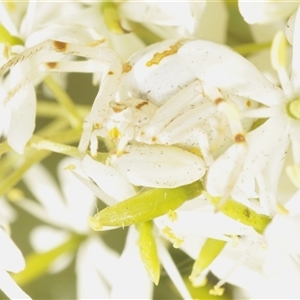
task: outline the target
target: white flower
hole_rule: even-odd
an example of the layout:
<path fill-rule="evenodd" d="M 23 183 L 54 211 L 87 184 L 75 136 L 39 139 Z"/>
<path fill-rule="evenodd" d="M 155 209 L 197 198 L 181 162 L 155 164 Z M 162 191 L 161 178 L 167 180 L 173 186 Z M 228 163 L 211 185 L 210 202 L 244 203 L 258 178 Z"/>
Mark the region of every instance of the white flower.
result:
<path fill-rule="evenodd" d="M 11 299 L 31 299 L 15 282 L 10 276 L 9 272 L 17 273 L 21 271 L 25 268 L 25 261 L 23 256 L 20 250 L 5 231 L 0 227 L 0 242 L 1 246 L 0 251 L 0 289 Z"/>
<path fill-rule="evenodd" d="M 300 272 L 300 266 L 299 262 L 300 252 L 299 235 L 300 229 L 299 212 L 300 214 L 299 190 L 278 212 L 267 226 L 263 233 L 264 237 L 254 236 L 245 236 L 238 239 L 237 243 L 228 243 L 221 254 L 213 263 L 211 267 L 212 272 L 220 278 L 222 278 L 221 283 L 228 282 L 241 287 L 247 298 L 255 299 L 278 298 L 284 298 L 295 299 L 299 298 L 300 292 L 299 288 Z"/>
<path fill-rule="evenodd" d="M 276 207 L 276 199 L 278 182 L 284 161 L 289 145 L 291 145 L 294 165 L 299 165 L 300 161 L 300 142 L 298 133 L 300 128 L 299 115 L 299 66 L 299 32 L 298 34 L 300 18 L 297 18 L 295 22 L 292 68 L 292 73 L 289 78 L 286 68 L 286 55 L 283 37 L 279 34 L 274 42 L 272 59 L 273 65 L 276 69 L 281 83 L 281 89 L 269 83 L 264 83 L 261 87 L 249 92 L 249 98 L 255 100 L 263 105 L 262 107 L 249 111 L 244 114 L 245 117 L 259 118 L 267 118 L 266 122 L 254 130 L 245 135 L 245 142 L 237 143 L 229 148 L 223 155 L 218 158 L 208 173 L 208 188 L 211 193 L 216 194 L 222 194 L 228 186 L 228 182 L 233 182 L 230 178 L 235 170 L 240 166 L 237 183 L 232 191 L 232 197 L 236 199 L 240 197 L 238 194 L 243 191 L 249 197 L 255 197 L 255 193 L 254 182 L 257 182 L 259 190 L 258 196 L 263 210 L 266 214 L 274 214 Z M 261 74 L 255 78 L 245 77 L 251 84 L 264 82 Z M 218 171 L 222 168 L 222 174 Z M 244 67 L 246 71 L 246 61 Z M 259 93 L 262 97 L 258 97 Z"/>
<path fill-rule="evenodd" d="M 26 54 L 23 53 L 18 56 L 20 52 L 48 39 L 57 39 L 61 41 L 75 42 L 89 42 L 94 41 L 95 37 L 88 28 L 74 24 L 72 27 L 69 23 L 64 23 L 64 19 L 81 8 L 79 4 L 69 2 L 63 4 L 59 3 L 49 4 L 30 1 L 24 12 L 24 3 L 16 3 L 13 7 L 12 13 L 5 3 L 1 3 L 0 11 L 4 26 L 1 30 L 10 36 L 13 44 L 9 47 L 13 55 L 6 57 L 6 64 L 2 64 L 0 71 L 1 80 L 0 95 L 0 114 L 1 118 L 0 127 L 0 135 L 7 137 L 8 144 L 18 153 L 22 153 L 26 144 L 31 137 L 35 127 L 36 101 L 36 96 L 34 86 L 42 80 L 46 73 L 47 69 L 43 63 L 59 61 L 62 59 L 61 55 L 50 51 L 39 52 L 35 50 Z M 13 67 L 4 79 L 2 75 L 6 74 L 10 67 Z M 10 59 L 16 54 L 14 62 Z M 26 14 L 22 19 L 22 12 Z"/>
<path fill-rule="evenodd" d="M 82 162 L 83 169 L 91 180 L 97 184 L 97 187 L 91 185 L 91 182 L 87 182 L 83 177 L 77 174 L 78 178 L 93 189 L 107 205 L 112 205 L 118 202 L 134 196 L 138 194 L 135 190 L 135 186 L 128 182 L 124 176 L 117 170 L 109 166 L 97 162 L 88 156 L 86 156 Z M 176 287 L 183 298 L 190 298 L 190 295 L 182 280 L 181 276 L 178 271 L 160 236 L 156 236 L 158 227 L 153 229 L 156 237 L 157 248 L 160 261 Z M 138 253 L 137 240 L 138 236 L 135 229 L 132 226 L 129 230 L 129 235 L 126 240 L 126 245 L 121 257 L 123 257 L 124 263 L 128 268 L 132 269 L 131 261 L 124 257 L 137 257 L 141 263 L 140 253 Z M 122 271 L 119 277 L 120 277 L 119 284 L 128 285 L 124 280 Z M 113 228 L 110 226 L 105 226 L 101 229 L 105 230 Z M 140 271 L 144 277 L 145 268 L 142 266 L 143 271 Z M 128 213 L 130 214 L 131 207 L 128 207 Z M 92 227 L 96 228 L 93 221 Z M 124 253 L 128 248 L 128 254 Z M 140 293 L 138 288 L 135 292 Z M 119 293 L 116 288 L 117 295 L 121 294 Z M 136 268 L 141 268 L 137 264 Z M 147 277 L 149 279 L 148 274 Z"/>
<path fill-rule="evenodd" d="M 0 245 L 1 243 L 0 252 L 0 289 L 11 299 L 31 299 L 16 283 L 8 272 L 18 273 L 25 268 L 25 261 L 23 256 L 21 252 L 10 236 L 10 223 L 16 220 L 17 215 L 15 211 L 10 207 L 5 199 L 2 196 L 0 199 Z"/>
<path fill-rule="evenodd" d="M 148 43 L 153 33 L 157 36 L 153 38 L 164 39 L 186 37 L 193 37 L 204 38 L 219 42 L 223 42 L 226 38 L 227 18 L 227 12 L 224 3 L 220 2 L 211 3 L 210 1 L 192 2 L 182 2 L 178 1 L 168 2 L 157 2 L 141 1 L 137 2 L 126 1 L 119 3 L 108 3 L 102 4 L 89 2 L 90 9 L 85 11 L 92 17 L 90 19 L 102 26 L 96 26 L 104 36 L 108 37 L 111 46 L 119 52 L 125 59 L 129 56 L 122 55 L 128 47 L 123 42 L 127 40 L 137 45 L 136 37 L 139 36 Z M 139 24 L 140 28 L 136 29 L 136 25 L 131 22 Z M 142 28 L 146 27 L 150 34 Z M 136 52 L 139 48 L 132 48 Z M 96 14 L 98 15 L 96 20 Z"/>
<path fill-rule="evenodd" d="M 94 198 L 89 189 L 79 183 L 72 173 L 69 170 L 63 169 L 69 166 L 73 169 L 80 173 L 79 160 L 69 158 L 61 161 L 58 167 L 58 173 L 63 197 L 50 175 L 41 166 L 37 165 L 28 171 L 24 178 L 27 185 L 40 203 L 25 199 L 18 204 L 34 216 L 54 227 L 44 226 L 36 227 L 31 234 L 31 242 L 37 252 L 45 252 L 64 243 L 75 234 L 82 238 L 76 257 L 77 291 L 77 296 L 79 299 L 86 298 L 113 299 L 115 293 L 132 293 L 137 290 L 135 284 L 141 284 L 149 287 L 143 291 L 143 297 L 149 298 L 151 293 L 151 282 L 145 275 L 143 280 L 138 270 L 134 273 L 135 277 L 128 277 L 127 286 L 120 286 L 119 277 L 118 273 L 123 272 L 127 272 L 127 269 L 122 270 L 123 258 L 111 249 L 96 235 L 90 229 L 87 224 L 88 218 L 94 209 Z M 57 272 L 66 267 L 69 263 L 72 256 L 65 254 L 53 262 L 50 271 Z M 135 256 L 126 259 L 126 264 L 130 264 L 134 266 L 139 263 Z M 131 254 L 132 249 L 124 250 L 123 255 Z M 35 178 L 39 178 L 39 183 L 35 182 Z M 135 281 L 138 277 L 139 281 Z"/>

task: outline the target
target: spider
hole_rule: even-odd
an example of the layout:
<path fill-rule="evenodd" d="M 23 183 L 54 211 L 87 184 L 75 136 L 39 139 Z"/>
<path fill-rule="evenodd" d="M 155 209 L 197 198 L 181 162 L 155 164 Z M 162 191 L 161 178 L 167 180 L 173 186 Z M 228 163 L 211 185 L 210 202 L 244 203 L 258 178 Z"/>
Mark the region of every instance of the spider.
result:
<path fill-rule="evenodd" d="M 109 138 L 116 142 L 116 149 L 108 163 L 119 170 L 135 185 L 144 185 L 152 187 L 175 187 L 193 182 L 202 178 L 209 166 L 218 155 L 228 147 L 231 141 L 230 136 L 233 136 L 235 141 L 242 137 L 241 133 L 250 128 L 250 121 L 240 121 L 239 114 L 256 104 L 242 92 L 226 85 L 226 67 L 230 66 L 230 60 L 227 62 L 226 51 L 232 51 L 225 47 L 205 40 L 181 39 L 179 40 L 169 40 L 154 44 L 136 53 L 124 64 L 118 54 L 111 49 L 97 45 L 87 45 L 75 44 L 54 40 L 47 40 L 24 51 L 10 60 L 0 68 L 0 77 L 13 66 L 45 50 L 70 55 L 80 56 L 99 62 L 93 65 L 88 62 L 47 62 L 37 69 L 33 70 L 12 89 L 8 93 L 4 102 L 7 102 L 25 86 L 37 76 L 39 71 L 65 72 L 77 66 L 77 72 L 89 72 L 102 71 L 102 78 L 99 90 L 89 114 L 84 121 L 83 132 L 79 145 L 80 152 L 84 152 L 90 147 L 92 156 L 97 155 L 98 137 Z M 127 169 L 133 159 L 139 162 L 133 171 Z M 173 172 L 172 165 L 176 165 L 178 172 Z M 139 169 L 138 175 L 132 175 Z M 221 47 L 223 54 L 218 51 Z M 160 180 L 156 179 L 158 173 Z"/>

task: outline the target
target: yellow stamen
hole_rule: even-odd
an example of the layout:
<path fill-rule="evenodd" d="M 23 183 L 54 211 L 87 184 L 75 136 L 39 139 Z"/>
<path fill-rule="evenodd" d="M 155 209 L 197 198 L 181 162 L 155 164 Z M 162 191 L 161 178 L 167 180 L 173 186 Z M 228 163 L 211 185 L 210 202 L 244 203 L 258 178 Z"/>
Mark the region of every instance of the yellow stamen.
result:
<path fill-rule="evenodd" d="M 295 99 L 287 104 L 287 112 L 289 116 L 295 119 L 299 120 L 300 118 L 300 99 Z"/>

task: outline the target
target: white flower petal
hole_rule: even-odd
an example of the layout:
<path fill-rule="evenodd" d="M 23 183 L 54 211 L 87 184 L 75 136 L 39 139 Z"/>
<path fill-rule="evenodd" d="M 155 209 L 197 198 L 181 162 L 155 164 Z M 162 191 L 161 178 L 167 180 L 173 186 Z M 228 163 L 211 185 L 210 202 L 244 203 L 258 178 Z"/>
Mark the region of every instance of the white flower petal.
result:
<path fill-rule="evenodd" d="M 26 211 L 33 216 L 42 221 L 55 226 L 61 226 L 62 224 L 65 225 L 65 222 L 61 223 L 56 220 L 58 219 L 53 219 L 53 216 L 49 215 L 48 211 L 43 208 L 40 204 L 34 201 L 26 199 L 22 199 L 21 201 L 16 201 L 17 205 Z"/>
<path fill-rule="evenodd" d="M 246 22 L 251 24 L 256 23 L 267 23 L 285 19 L 292 14 L 292 12 L 296 9 L 299 4 L 297 1 L 293 2 L 289 1 L 272 1 L 270 0 L 266 1 L 254 0 L 250 1 L 246 0 L 239 0 L 239 9 Z"/>
<path fill-rule="evenodd" d="M 55 274 L 59 273 L 68 267 L 71 263 L 73 261 L 74 255 L 73 253 L 64 253 L 51 262 L 51 265 L 50 265 L 48 270 L 46 271 L 50 274 Z"/>
<path fill-rule="evenodd" d="M 79 174 L 75 171 L 72 171 L 72 173 L 75 177 L 89 188 L 98 199 L 100 199 L 107 205 L 112 205 L 116 203 L 117 202 L 114 198 L 109 196 L 102 191 L 92 180 L 86 178 L 86 176 L 83 176 Z"/>
<path fill-rule="evenodd" d="M 63 21 L 70 16 L 70 17 L 82 9 L 82 5 L 79 3 L 69 2 L 40 2 L 38 1 L 33 3 L 29 2 L 29 10 L 28 8 L 24 17 L 23 15 L 22 23 L 20 27 L 20 31 L 23 37 L 28 35 L 30 32 L 34 31 L 34 29 L 52 25 L 53 23 L 56 24 Z"/>
<path fill-rule="evenodd" d="M 300 7 L 299 7 L 296 14 L 294 27 L 293 38 L 293 50 L 292 69 L 292 73 L 291 80 L 294 87 L 294 91 L 297 95 L 298 97 L 300 90 L 300 40 Z"/>
<path fill-rule="evenodd" d="M 17 300 L 18 299 L 20 300 L 31 299 L 15 282 L 8 273 L 0 268 L 0 289 L 11 299 Z"/>
<path fill-rule="evenodd" d="M 103 38 L 95 32 L 96 31 L 91 28 L 82 25 L 76 24 L 52 24 L 51 26 L 47 26 L 39 30 L 32 33 L 26 40 L 26 47 L 28 48 L 33 46 L 48 39 L 57 40 L 70 43 L 74 43 L 89 44 L 96 40 L 100 40 Z M 58 59 L 61 58 L 58 54 Z"/>
<path fill-rule="evenodd" d="M 255 190 L 255 183 L 252 172 L 242 172 L 243 166 L 245 163 L 247 152 L 247 148 L 243 145 L 238 144 L 234 144 L 212 164 L 208 171 L 206 187 L 207 191 L 212 195 L 216 196 L 227 195 L 230 193 L 232 198 L 252 208 L 248 198 L 257 197 Z"/>
<path fill-rule="evenodd" d="M 107 194 L 112 197 L 118 200 L 123 200 L 130 197 L 134 196 L 136 193 L 133 187 L 126 179 L 126 178 L 113 168 L 109 166 L 103 164 L 92 159 L 90 156 L 86 155 L 82 161 L 82 167 L 85 172 L 91 179 L 95 181 L 100 188 Z"/>
<path fill-rule="evenodd" d="M 25 268 L 25 261 L 21 252 L 17 246 L 16 245 L 2 228 L 0 228 L 0 246 L 1 244 L 0 251 L 0 270 L 2 269 L 16 273 L 19 272 Z"/>
<path fill-rule="evenodd" d="M 259 234 L 253 234 L 253 235 L 242 237 L 235 242 L 231 242 L 227 243 L 221 254 L 213 262 L 211 266 L 211 270 L 215 275 L 221 279 L 225 279 L 225 281 L 246 289 L 247 290 L 255 290 L 259 294 L 263 295 L 265 291 L 262 292 L 268 282 L 266 277 L 262 271 L 262 265 L 268 253 L 263 245 L 264 241 Z"/>
<path fill-rule="evenodd" d="M 9 145 L 17 152 L 21 154 L 23 153 L 25 146 L 28 141 L 32 136 L 35 126 L 36 102 L 36 97 L 35 92 L 32 86 L 28 86 L 24 88 L 23 87 L 22 92 L 17 93 L 11 100 L 11 119 L 9 129 L 7 135 L 7 140 Z"/>
<path fill-rule="evenodd" d="M 140 257 L 139 249 L 137 243 L 138 238 L 138 234 L 135 228 L 132 225 L 129 229 L 126 241 L 126 244 L 119 261 L 116 269 L 115 270 L 115 278 L 112 289 L 111 298 L 114 299 L 152 299 L 153 285 L 151 281 Z"/>
<path fill-rule="evenodd" d="M 158 25 L 171 26 L 179 26 L 181 25 L 186 26 L 190 23 L 193 22 L 192 13 L 188 2 L 158 2 L 141 1 L 137 2 L 127 2 L 121 4 L 121 10 L 125 17 L 136 22 L 140 22 L 153 23 Z M 205 1 L 203 4 L 203 9 L 205 6 Z"/>
<path fill-rule="evenodd" d="M 193 35 L 198 38 L 207 39 L 214 42 L 222 43 L 226 43 L 227 33 L 228 15 L 228 11 L 226 5 L 223 1 L 206 1 L 206 3 L 203 1 L 194 1 L 190 2 L 191 8 L 193 12 L 196 11 L 195 17 L 199 20 L 198 21 Z"/>
<path fill-rule="evenodd" d="M 80 169 L 80 162 L 78 159 L 68 158 L 64 158 L 58 165 L 58 175 L 67 208 L 69 223 L 77 233 L 84 233 L 88 230 L 87 221 L 88 216 L 90 216 L 94 210 L 94 198 L 93 194 L 88 187 L 83 184 L 79 183 L 78 180 L 72 173 L 65 169 L 68 165 L 72 165 L 76 166 L 76 170 Z M 80 173 L 83 173 L 82 169 Z"/>
<path fill-rule="evenodd" d="M 270 105 L 282 102 L 284 98 L 283 91 L 266 79 L 249 61 L 225 46 L 202 40 L 196 40 L 184 44 L 178 51 L 179 58 L 182 65 L 186 66 L 197 78 L 215 87 L 232 93 L 237 95 L 255 100 L 267 105 Z"/>
<path fill-rule="evenodd" d="M 6 222 L 11 223 L 15 221 L 17 217 L 17 213 L 16 212 L 8 203 L 5 199 L 6 198 L 0 197 L 0 202 L 1 222 Z"/>
<path fill-rule="evenodd" d="M 36 252 L 47 252 L 65 242 L 70 236 L 70 234 L 65 231 L 47 226 L 38 226 L 33 229 L 30 234 L 30 241 L 32 246 Z"/>
<path fill-rule="evenodd" d="M 117 35 L 113 34 L 107 35 L 110 43 L 111 44 L 113 49 L 114 49 L 120 54 L 124 61 L 126 60 L 134 53 L 145 47 L 145 44 L 133 33 L 125 33 L 127 34 Z"/>
<path fill-rule="evenodd" d="M 189 152 L 177 147 L 171 146 L 145 145 L 140 145 L 138 146 L 126 146 L 124 154 L 123 154 L 112 161 L 112 165 L 124 175 L 132 184 L 153 187 L 177 187 L 191 183 L 202 178 L 206 170 L 205 162 L 199 157 Z"/>
<path fill-rule="evenodd" d="M 286 22 L 287 21 L 283 20 L 275 23 L 267 24 L 254 24 L 248 27 L 250 27 L 251 34 L 255 42 L 260 43 L 266 43 L 271 42 L 277 32 L 281 30 L 285 30 Z"/>
<path fill-rule="evenodd" d="M 98 238 L 94 236 L 90 238 L 81 245 L 78 251 L 76 264 L 77 284 L 77 295 L 78 299 L 110 299 L 110 288 L 115 280 L 115 273 L 117 269 L 118 258 L 119 260 L 118 254 L 108 247 Z"/>
<path fill-rule="evenodd" d="M 238 222 L 226 216 L 222 213 L 215 213 L 215 208 L 211 205 L 207 205 L 206 207 L 196 206 L 201 200 L 196 199 L 186 203 L 177 210 L 176 211 L 178 218 L 173 222 L 167 215 L 155 219 L 156 224 L 162 231 L 166 226 L 169 227 L 176 236 L 184 240 L 182 246 L 184 246 L 186 237 L 192 237 L 196 238 L 201 237 L 207 237 L 224 240 L 229 240 L 227 235 L 242 235 L 253 234 L 253 229 Z M 192 201 L 195 203 L 195 208 L 189 207 Z"/>
<path fill-rule="evenodd" d="M 285 205 L 285 208 L 290 212 L 288 213 L 292 216 L 300 215 L 300 190 L 297 190 L 297 191 Z"/>
<path fill-rule="evenodd" d="M 235 196 L 242 192 L 247 197 L 256 197 L 254 179 L 260 177 L 262 203 L 264 213 L 269 213 L 274 210 L 275 191 L 277 184 L 286 150 L 289 142 L 288 137 L 287 130 L 284 119 L 277 116 L 272 117 L 259 127 L 249 133 L 246 137 L 247 144 L 234 144 L 223 154 L 215 161 L 209 170 L 207 178 L 207 188 L 209 192 L 214 195 L 223 195 L 231 184 L 235 181 L 235 186 L 231 193 L 233 198 L 239 202 L 240 198 Z M 238 179 L 233 180 L 232 174 L 238 175 Z M 260 176 L 263 171 L 266 172 L 265 176 Z M 270 134 L 275 131 L 277 135 Z M 250 203 L 243 203 L 249 206 Z M 261 179 L 265 180 L 262 183 Z"/>
<path fill-rule="evenodd" d="M 274 247 L 275 248 L 283 253 L 291 255 L 300 255 L 300 241 L 298 237 L 300 236 L 300 223 L 299 216 L 291 216 L 288 214 L 286 215 L 276 214 L 272 221 L 267 227 L 264 232 L 264 234 L 268 241 L 270 247 Z"/>
<path fill-rule="evenodd" d="M 42 165 L 38 164 L 30 168 L 24 175 L 23 179 L 30 190 L 45 209 L 50 217 L 58 224 L 66 224 L 66 208 L 63 199 L 55 181 Z M 36 182 L 38 179 L 38 185 Z"/>
<path fill-rule="evenodd" d="M 297 12 L 296 10 L 291 16 L 287 22 L 286 25 L 285 31 L 286 37 L 290 44 L 293 45 L 293 39 L 295 23 Z"/>

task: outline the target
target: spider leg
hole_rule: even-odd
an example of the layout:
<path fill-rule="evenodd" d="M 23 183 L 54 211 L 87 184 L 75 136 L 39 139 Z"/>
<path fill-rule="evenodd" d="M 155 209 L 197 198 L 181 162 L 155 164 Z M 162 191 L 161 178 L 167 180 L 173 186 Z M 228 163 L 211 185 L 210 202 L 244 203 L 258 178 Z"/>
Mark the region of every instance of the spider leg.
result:
<path fill-rule="evenodd" d="M 101 128 L 101 122 L 108 110 L 110 101 L 114 100 L 120 81 L 122 73 L 122 61 L 119 55 L 111 49 L 103 47 L 96 47 L 99 45 L 87 45 L 75 44 L 54 40 L 46 40 L 24 51 L 11 59 L 0 68 L 0 77 L 5 74 L 13 67 L 22 62 L 35 57 L 39 53 L 46 50 L 68 55 L 80 56 L 86 58 L 94 60 L 98 62 L 94 67 L 79 61 L 77 65 L 77 71 L 81 72 L 94 71 L 96 65 L 101 65 L 102 77 L 101 84 L 90 113 L 85 120 L 84 132 L 81 139 L 79 146 L 80 151 L 84 152 L 88 147 L 90 141 L 89 139 L 94 128 Z M 47 71 L 58 71 L 63 72 L 74 71 L 75 64 L 71 62 L 49 62 L 36 67 L 27 74 L 13 89 L 9 91 L 5 100 L 6 103 L 18 92 L 29 83 L 34 81 L 38 77 L 40 72 Z"/>

